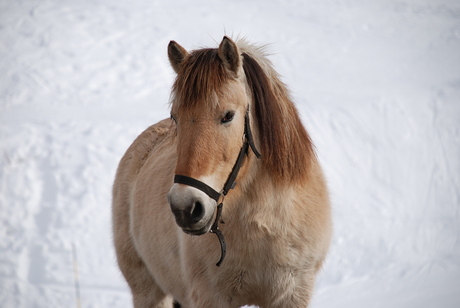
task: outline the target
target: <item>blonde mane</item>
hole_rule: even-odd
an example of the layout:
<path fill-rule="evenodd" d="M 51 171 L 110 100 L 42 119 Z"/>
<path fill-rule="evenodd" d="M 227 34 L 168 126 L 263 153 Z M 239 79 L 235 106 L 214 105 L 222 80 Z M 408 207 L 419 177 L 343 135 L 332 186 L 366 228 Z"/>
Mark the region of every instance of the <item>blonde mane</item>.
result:
<path fill-rule="evenodd" d="M 302 124 L 297 111 L 291 99 L 286 85 L 281 82 L 278 75 L 268 59 L 264 55 L 262 48 L 252 48 L 243 54 L 243 66 L 248 84 L 253 96 L 255 116 L 257 123 L 263 159 L 266 167 L 281 180 L 287 183 L 298 180 L 304 180 L 307 176 L 310 162 L 314 155 L 313 145 L 307 132 Z"/>

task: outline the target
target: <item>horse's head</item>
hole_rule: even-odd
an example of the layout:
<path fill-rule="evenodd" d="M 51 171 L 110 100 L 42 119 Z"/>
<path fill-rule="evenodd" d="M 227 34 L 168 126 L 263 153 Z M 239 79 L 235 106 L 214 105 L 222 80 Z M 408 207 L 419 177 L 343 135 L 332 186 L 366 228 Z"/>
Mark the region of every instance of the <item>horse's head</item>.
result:
<path fill-rule="evenodd" d="M 246 85 L 242 62 L 242 57 L 236 44 L 225 36 L 218 49 L 203 49 L 189 52 L 172 40 L 168 47 L 168 54 L 171 64 L 177 75 L 172 92 L 171 118 L 176 122 L 177 158 L 175 174 L 194 179 L 209 186 L 216 191 L 220 192 L 233 168 L 244 142 L 245 122 L 245 117 L 251 97 Z M 209 231 L 214 221 L 217 201 L 204 191 L 195 187 L 176 182 L 169 191 L 168 196 L 169 203 L 177 223 L 186 233 L 200 235 Z"/>

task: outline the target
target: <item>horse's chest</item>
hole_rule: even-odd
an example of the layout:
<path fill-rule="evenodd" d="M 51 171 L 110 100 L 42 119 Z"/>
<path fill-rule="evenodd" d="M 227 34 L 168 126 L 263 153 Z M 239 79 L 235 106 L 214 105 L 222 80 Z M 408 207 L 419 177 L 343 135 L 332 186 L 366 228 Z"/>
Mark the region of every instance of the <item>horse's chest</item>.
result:
<path fill-rule="evenodd" d="M 226 295 L 229 300 L 235 302 L 241 302 L 242 304 L 253 303 L 262 303 L 268 298 L 275 298 L 279 292 L 284 293 L 281 289 L 289 292 L 288 289 L 293 289 L 295 286 L 295 278 L 292 270 L 285 268 L 279 268 L 273 267 L 265 268 L 259 267 L 261 268 L 255 268 L 235 270 L 228 274 L 228 276 L 221 281 L 226 284 L 221 290 L 226 290 Z"/>

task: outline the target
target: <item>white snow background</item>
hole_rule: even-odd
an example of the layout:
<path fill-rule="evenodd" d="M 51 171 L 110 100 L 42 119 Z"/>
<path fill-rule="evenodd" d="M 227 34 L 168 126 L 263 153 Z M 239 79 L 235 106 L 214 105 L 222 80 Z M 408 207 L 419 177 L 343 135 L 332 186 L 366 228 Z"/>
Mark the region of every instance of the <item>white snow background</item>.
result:
<path fill-rule="evenodd" d="M 315 143 L 329 183 L 334 212 L 335 232 L 329 256 L 319 277 L 311 307 L 394 307 L 399 308 L 460 307 L 460 0 L 358 0 L 198 1 L 24 0 L 12 1 L 0 0 L 0 307 L 77 307 L 76 282 L 80 284 L 81 307 L 131 307 L 131 295 L 116 265 L 111 234 L 111 188 L 118 161 L 133 139 L 150 124 L 169 116 L 168 101 L 174 75 L 166 56 L 167 43 L 173 39 L 188 49 L 217 45 L 224 34 L 245 36 L 254 43 L 269 44 L 272 61 L 290 88 L 303 120 Z M 78 269 L 78 281 L 73 269 Z M 71 256 L 75 246 L 76 258 Z"/>

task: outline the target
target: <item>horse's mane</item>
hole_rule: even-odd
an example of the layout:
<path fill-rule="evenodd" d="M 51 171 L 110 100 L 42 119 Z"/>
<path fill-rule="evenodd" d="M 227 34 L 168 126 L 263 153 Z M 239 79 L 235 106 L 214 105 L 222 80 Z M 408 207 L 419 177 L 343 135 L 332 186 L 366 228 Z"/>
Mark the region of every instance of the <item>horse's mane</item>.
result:
<path fill-rule="evenodd" d="M 275 175 L 277 180 L 289 183 L 306 178 L 309 170 L 310 162 L 315 157 L 312 142 L 300 119 L 297 111 L 291 99 L 286 85 L 281 82 L 277 73 L 261 47 L 255 47 L 240 39 L 237 43 L 242 53 L 243 59 L 243 68 L 248 86 L 252 93 L 254 104 L 255 120 L 258 128 L 262 160 L 266 168 Z M 173 87 L 173 94 L 177 102 L 185 103 L 190 107 L 200 103 L 211 104 L 216 91 L 220 90 L 229 77 L 217 54 L 217 49 L 200 49 L 192 52 L 181 68 Z"/>
<path fill-rule="evenodd" d="M 243 42 L 243 66 L 247 81 L 253 95 L 255 115 L 258 127 L 261 151 L 265 165 L 281 180 L 289 182 L 294 180 L 303 179 L 307 176 L 310 162 L 314 155 L 312 142 L 300 119 L 297 111 L 290 97 L 288 89 L 285 84 L 280 81 L 279 76 L 265 55 L 263 48 L 253 46 Z"/>

